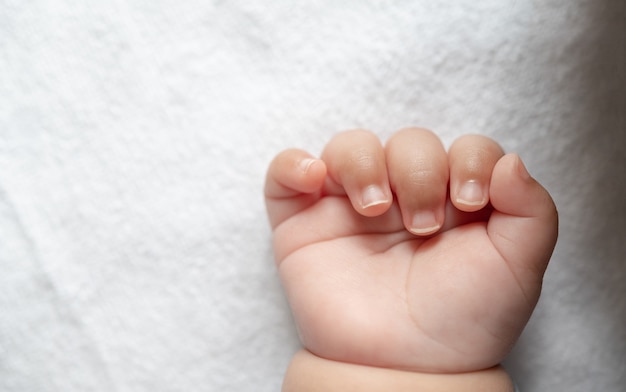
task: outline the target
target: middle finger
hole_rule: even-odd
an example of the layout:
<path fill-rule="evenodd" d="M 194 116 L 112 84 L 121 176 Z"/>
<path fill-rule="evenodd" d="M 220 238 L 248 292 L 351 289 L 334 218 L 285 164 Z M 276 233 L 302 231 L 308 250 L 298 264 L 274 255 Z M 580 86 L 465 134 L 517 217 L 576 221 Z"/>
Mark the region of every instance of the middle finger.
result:
<path fill-rule="evenodd" d="M 449 173 L 447 154 L 440 140 L 435 134 L 428 130 L 416 128 L 410 128 L 399 131 L 390 138 L 385 147 L 390 184 L 397 197 L 403 217 L 403 222 L 407 230 L 417 235 L 430 235 L 439 230 L 443 224 L 445 217 L 445 206 Z"/>

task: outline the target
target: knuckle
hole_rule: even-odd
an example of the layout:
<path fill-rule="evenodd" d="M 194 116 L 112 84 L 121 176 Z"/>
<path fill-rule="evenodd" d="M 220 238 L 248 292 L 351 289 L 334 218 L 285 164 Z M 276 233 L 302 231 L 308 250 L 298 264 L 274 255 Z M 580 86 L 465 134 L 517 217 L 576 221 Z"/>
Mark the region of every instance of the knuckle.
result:
<path fill-rule="evenodd" d="M 359 169 L 366 170 L 371 169 L 375 167 L 376 159 L 373 152 L 369 148 L 365 147 L 361 147 L 351 151 L 348 161 L 351 166 Z"/>

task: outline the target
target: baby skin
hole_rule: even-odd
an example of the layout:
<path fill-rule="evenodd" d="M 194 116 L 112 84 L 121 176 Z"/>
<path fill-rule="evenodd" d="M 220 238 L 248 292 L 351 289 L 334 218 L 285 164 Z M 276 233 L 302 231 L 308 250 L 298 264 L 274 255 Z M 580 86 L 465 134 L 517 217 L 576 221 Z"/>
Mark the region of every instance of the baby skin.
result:
<path fill-rule="evenodd" d="M 465 135 L 454 141 L 447 153 L 438 137 L 428 130 L 412 128 L 397 132 L 384 144 L 372 133 L 359 130 L 337 134 L 327 145 L 319 159 L 300 149 L 288 149 L 274 158 L 268 170 L 265 188 L 266 206 L 273 231 L 274 251 L 278 269 L 304 348 L 295 355 L 286 373 L 282 391 L 513 391 L 512 381 L 499 365 L 519 337 L 539 298 L 543 275 L 557 239 L 557 210 L 548 192 L 531 177 L 517 154 L 505 154 L 496 141 L 480 135 Z"/>

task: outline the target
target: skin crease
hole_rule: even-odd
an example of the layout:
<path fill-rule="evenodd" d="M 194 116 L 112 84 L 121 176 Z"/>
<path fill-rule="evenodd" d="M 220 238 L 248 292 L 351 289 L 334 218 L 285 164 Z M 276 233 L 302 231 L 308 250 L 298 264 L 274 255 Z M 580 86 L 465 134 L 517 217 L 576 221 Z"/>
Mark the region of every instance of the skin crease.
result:
<path fill-rule="evenodd" d="M 409 372 L 391 369 L 370 367 L 326 360 L 316 356 L 305 350 L 300 350 L 294 357 L 287 371 L 282 390 L 284 392 L 311 392 L 315 391 L 332 392 L 367 392 L 374 391 L 415 392 L 474 391 L 487 392 L 514 392 L 514 387 L 512 381 L 502 367 L 496 367 L 475 372 L 470 372 L 452 375 L 448 374 L 432 374 Z"/>
<path fill-rule="evenodd" d="M 288 150 L 278 155 L 270 165 L 265 190 L 268 213 L 274 232 L 274 250 L 280 275 L 304 346 L 317 357 L 334 361 L 374 367 L 435 374 L 446 374 L 478 371 L 496 366 L 511 349 L 531 315 L 540 293 L 542 277 L 557 237 L 557 212 L 547 191 L 530 176 L 516 154 L 505 155 L 496 142 L 483 136 L 469 135 L 457 139 L 446 153 L 436 134 L 422 129 L 407 129 L 396 132 L 384 146 L 376 136 L 366 131 L 351 131 L 339 134 L 330 141 L 319 159 L 302 150 Z M 378 198 L 374 203 L 364 203 L 366 192 L 374 187 Z"/>

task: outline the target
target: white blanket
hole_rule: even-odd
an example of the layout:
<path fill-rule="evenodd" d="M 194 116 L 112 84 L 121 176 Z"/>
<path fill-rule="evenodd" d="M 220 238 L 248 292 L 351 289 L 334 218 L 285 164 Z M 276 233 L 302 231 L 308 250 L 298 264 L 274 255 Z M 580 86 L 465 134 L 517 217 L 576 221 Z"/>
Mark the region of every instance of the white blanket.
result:
<path fill-rule="evenodd" d="M 385 138 L 398 129 L 413 124 L 434 129 L 447 144 L 463 133 L 476 132 L 495 137 L 506 150 L 520 152 L 532 174 L 552 192 L 561 213 L 561 237 L 545 279 L 543 296 L 531 321 L 506 364 L 522 391 L 623 391 L 626 384 L 626 228 L 624 203 L 626 163 L 625 1 L 523 1 L 288 1 L 0 1 L 0 391 L 278 391 L 286 364 L 299 345 L 274 267 L 262 197 L 263 174 L 273 154 L 292 145 L 318 153 L 335 131 L 366 127 Z"/>

